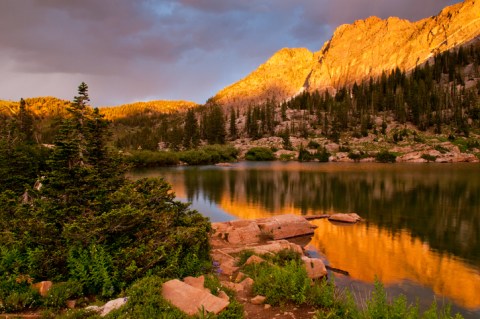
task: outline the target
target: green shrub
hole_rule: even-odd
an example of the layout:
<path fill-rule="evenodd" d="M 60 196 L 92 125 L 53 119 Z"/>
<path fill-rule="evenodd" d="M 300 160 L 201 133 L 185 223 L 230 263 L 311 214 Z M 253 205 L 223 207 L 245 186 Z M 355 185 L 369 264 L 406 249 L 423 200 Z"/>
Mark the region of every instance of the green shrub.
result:
<path fill-rule="evenodd" d="M 437 145 L 433 148 L 438 151 L 442 154 L 444 154 L 448 152 L 448 151 L 449 150 L 444 147 L 440 145 Z"/>
<path fill-rule="evenodd" d="M 112 256 L 100 245 L 91 245 L 88 249 L 80 248 L 71 248 L 68 258 L 68 265 L 70 277 L 78 282 L 86 294 L 94 294 L 105 298 L 112 296 L 115 290 L 114 284 L 116 279 L 113 270 L 113 263 Z M 60 286 L 59 293 L 63 290 L 67 291 L 72 288 L 72 284 L 65 287 Z"/>
<path fill-rule="evenodd" d="M 380 151 L 375 157 L 376 161 L 382 163 L 392 163 L 396 162 L 396 155 L 390 152 L 386 151 Z"/>
<path fill-rule="evenodd" d="M 298 159 L 299 162 L 306 162 L 311 161 L 315 159 L 314 155 L 311 153 L 306 149 L 302 146 L 301 146 L 299 150 Z"/>
<path fill-rule="evenodd" d="M 247 267 L 249 273 L 254 281 L 253 290 L 255 294 L 259 294 L 265 296 L 268 304 L 274 305 L 283 304 L 284 302 L 291 301 L 297 304 L 301 304 L 305 302 L 307 298 L 307 293 L 310 286 L 310 280 L 304 267 L 302 262 L 291 260 L 284 265 L 283 267 L 266 263 L 252 265 L 251 267 Z"/>
<path fill-rule="evenodd" d="M 253 147 L 247 151 L 246 156 L 245 154 L 245 159 L 249 161 L 271 161 L 276 160 L 275 155 L 271 149 L 270 148 L 262 147 Z"/>
<path fill-rule="evenodd" d="M 329 157 L 332 155 L 325 149 L 327 148 L 323 147 L 319 149 L 315 155 L 319 162 L 329 162 Z"/>
<path fill-rule="evenodd" d="M 362 157 L 362 155 L 360 153 L 356 152 L 349 152 L 348 154 L 348 158 L 351 158 L 349 159 L 356 161 L 354 162 L 359 162 Z"/>
<path fill-rule="evenodd" d="M 321 145 L 317 142 L 313 140 L 310 140 L 308 144 L 307 143 L 307 148 L 312 149 L 318 149 L 320 146 Z"/>
<path fill-rule="evenodd" d="M 66 301 L 70 299 L 76 299 L 82 295 L 82 283 L 74 281 L 68 281 L 70 282 L 57 283 L 52 286 L 47 295 L 44 299 L 44 306 L 51 308 L 56 309 L 64 308 L 66 305 Z"/>
<path fill-rule="evenodd" d="M 137 151 L 132 151 L 130 155 L 125 157 L 126 161 L 136 167 L 146 167 L 167 166 L 171 166 L 179 164 L 179 159 L 177 153 L 173 152 L 143 150 L 139 150 Z"/>
<path fill-rule="evenodd" d="M 30 288 L 23 291 L 12 291 L 2 300 L 0 300 L 0 312 L 16 312 L 35 309 L 39 307 L 41 303 L 40 300 L 40 296 L 37 291 Z"/>
<path fill-rule="evenodd" d="M 292 154 L 280 154 L 280 156 L 279 160 L 282 161 L 291 161 L 294 157 L 294 155 Z"/>
<path fill-rule="evenodd" d="M 429 154 L 423 154 L 422 153 L 421 158 L 427 160 L 429 162 L 435 162 L 435 161 L 437 157 Z"/>
<path fill-rule="evenodd" d="M 214 164 L 222 162 L 231 162 L 236 161 L 238 154 L 238 150 L 232 146 L 224 145 L 209 145 L 198 149 L 184 151 L 179 153 L 179 159 L 184 162 L 190 165 L 203 165 Z"/>
<path fill-rule="evenodd" d="M 32 279 L 29 275 L 11 274 L 7 272 L 0 274 L 0 313 L 5 312 L 15 312 L 34 309 L 38 307 L 41 303 L 39 293 L 35 290 L 31 288 Z"/>

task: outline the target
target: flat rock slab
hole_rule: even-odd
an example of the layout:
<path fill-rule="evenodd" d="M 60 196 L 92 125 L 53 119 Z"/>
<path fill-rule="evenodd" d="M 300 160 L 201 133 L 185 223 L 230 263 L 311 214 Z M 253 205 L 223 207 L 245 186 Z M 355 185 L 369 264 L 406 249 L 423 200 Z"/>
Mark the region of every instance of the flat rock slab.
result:
<path fill-rule="evenodd" d="M 190 315 L 196 315 L 202 307 L 205 311 L 217 314 L 224 310 L 229 305 L 229 301 L 223 299 L 215 296 L 202 289 L 195 288 L 179 280 L 175 279 L 164 283 L 162 287 L 162 296 L 171 303 L 182 311 Z"/>
<path fill-rule="evenodd" d="M 329 216 L 328 220 L 331 221 L 347 223 L 355 223 L 362 220 L 360 216 L 358 214 L 354 213 L 342 214 L 344 213 L 340 213 L 338 214 L 334 214 Z"/>
<path fill-rule="evenodd" d="M 286 214 L 267 218 L 263 218 L 251 220 L 237 220 L 226 222 L 213 223 L 212 227 L 215 231 L 215 238 L 220 239 L 232 245 L 242 245 L 258 243 L 265 239 L 265 237 L 275 240 L 284 239 L 308 235 L 312 235 L 316 226 L 308 222 L 305 217 L 291 214 Z"/>
<path fill-rule="evenodd" d="M 287 214 L 268 218 L 263 218 L 255 220 L 263 234 L 270 234 L 274 240 L 291 238 L 299 236 L 310 235 L 314 233 L 316 226 L 308 222 L 305 217 L 291 214 Z"/>
<path fill-rule="evenodd" d="M 286 240 L 280 240 L 276 241 L 272 241 L 269 243 L 265 245 L 255 246 L 257 247 L 252 247 L 252 250 L 257 254 L 261 255 L 271 253 L 276 253 L 283 250 L 291 250 L 299 254 L 303 255 L 303 251 L 301 247 L 300 246 L 293 243 L 289 242 Z"/>

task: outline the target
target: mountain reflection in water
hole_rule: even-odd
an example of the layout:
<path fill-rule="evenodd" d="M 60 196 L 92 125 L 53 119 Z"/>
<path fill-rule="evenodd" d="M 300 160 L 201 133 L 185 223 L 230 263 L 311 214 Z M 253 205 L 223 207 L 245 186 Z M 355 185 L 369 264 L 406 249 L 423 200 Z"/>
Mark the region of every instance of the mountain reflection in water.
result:
<path fill-rule="evenodd" d="M 476 311 L 480 308 L 480 194 L 480 166 L 473 164 L 393 164 L 350 164 L 288 163 L 274 162 L 270 163 L 240 163 L 228 168 L 209 166 L 145 170 L 132 173 L 133 178 L 152 176 L 161 176 L 171 183 L 178 197 L 192 202 L 193 207 L 214 221 L 235 218 L 250 219 L 288 213 L 306 215 L 355 212 L 365 218 L 366 222 L 350 227 L 336 226 L 324 220 L 314 221 L 319 226 L 310 244 L 325 255 L 331 266 L 349 271 L 352 279 L 370 283 L 377 277 L 387 286 L 407 281 L 429 288 L 439 296 L 445 296 L 463 308 Z M 215 210 L 205 209 L 209 205 L 215 206 Z"/>

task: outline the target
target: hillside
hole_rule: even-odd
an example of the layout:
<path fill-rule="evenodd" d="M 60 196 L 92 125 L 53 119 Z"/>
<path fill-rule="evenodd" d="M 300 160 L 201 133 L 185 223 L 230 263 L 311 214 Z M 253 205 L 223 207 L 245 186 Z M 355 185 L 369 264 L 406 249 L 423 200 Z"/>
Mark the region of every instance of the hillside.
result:
<path fill-rule="evenodd" d="M 152 101 L 144 102 L 136 102 L 134 103 L 116 106 L 102 107 L 100 108 L 100 112 L 105 115 L 106 118 L 110 120 L 116 120 L 122 118 L 129 117 L 141 114 L 156 113 L 169 113 L 177 111 L 184 111 L 190 108 L 198 106 L 196 103 L 187 101 L 177 101 L 157 100 Z"/>
<path fill-rule="evenodd" d="M 398 67 L 403 71 L 407 71 L 423 63 L 437 54 L 469 42 L 480 36 L 480 1 L 467 0 L 461 3 L 445 8 L 437 15 L 415 22 L 392 17 L 385 20 L 375 17 L 357 21 L 352 24 L 339 26 L 331 38 L 318 52 L 312 53 L 306 49 L 283 49 L 278 52 L 264 64 L 245 78 L 229 86 L 217 93 L 213 100 L 219 104 L 233 106 L 247 106 L 253 102 L 261 103 L 274 96 L 277 101 L 283 101 L 306 89 L 312 92 L 316 90 L 336 89 L 344 85 L 349 85 L 373 77 L 377 77 Z"/>

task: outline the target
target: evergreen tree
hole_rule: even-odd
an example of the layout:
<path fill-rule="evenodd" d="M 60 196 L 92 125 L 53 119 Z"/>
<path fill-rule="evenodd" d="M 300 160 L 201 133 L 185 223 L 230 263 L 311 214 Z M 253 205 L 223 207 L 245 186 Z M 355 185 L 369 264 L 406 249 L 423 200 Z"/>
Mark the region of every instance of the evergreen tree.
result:
<path fill-rule="evenodd" d="M 199 144 L 199 132 L 198 125 L 193 109 L 189 109 L 187 112 L 185 120 L 183 145 L 185 149 L 196 148 Z"/>
<path fill-rule="evenodd" d="M 236 124 L 236 117 L 235 110 L 232 108 L 230 112 L 230 122 L 229 131 L 230 139 L 232 140 L 236 140 L 238 136 L 238 134 Z"/>

